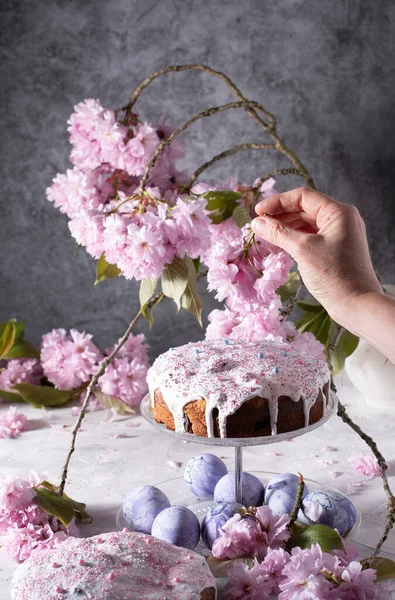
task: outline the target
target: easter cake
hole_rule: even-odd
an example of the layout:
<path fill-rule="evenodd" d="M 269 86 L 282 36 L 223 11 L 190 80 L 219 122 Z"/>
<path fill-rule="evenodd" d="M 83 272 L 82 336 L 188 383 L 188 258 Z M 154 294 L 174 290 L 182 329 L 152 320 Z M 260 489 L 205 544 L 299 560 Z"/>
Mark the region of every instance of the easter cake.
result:
<path fill-rule="evenodd" d="M 175 546 L 145 534 L 124 531 L 104 534 L 84 539 L 70 538 L 51 549 L 46 549 L 34 554 L 16 570 L 12 581 L 11 594 L 12 600 L 60 600 L 66 598 L 83 598 L 87 600 L 194 600 L 215 600 L 216 594 L 215 581 L 203 557 L 189 550 Z"/>
<path fill-rule="evenodd" d="M 318 359 L 287 344 L 269 341 L 207 340 L 171 349 L 158 357 L 148 372 L 147 379 L 150 395 L 152 412 L 156 421 L 165 424 L 168 429 L 208 437 L 245 437 L 268 436 L 297 430 L 320 421 L 330 409 L 329 385 L 330 373 L 325 361 Z"/>

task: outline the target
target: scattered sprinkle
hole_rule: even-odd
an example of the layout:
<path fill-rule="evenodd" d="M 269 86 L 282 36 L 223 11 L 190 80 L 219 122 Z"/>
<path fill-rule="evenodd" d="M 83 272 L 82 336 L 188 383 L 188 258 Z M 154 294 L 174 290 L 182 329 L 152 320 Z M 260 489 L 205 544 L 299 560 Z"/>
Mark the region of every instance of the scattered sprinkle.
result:
<path fill-rule="evenodd" d="M 110 572 L 108 575 L 108 577 L 107 577 L 109 581 L 113 581 L 115 578 L 115 574 L 114 572 Z"/>

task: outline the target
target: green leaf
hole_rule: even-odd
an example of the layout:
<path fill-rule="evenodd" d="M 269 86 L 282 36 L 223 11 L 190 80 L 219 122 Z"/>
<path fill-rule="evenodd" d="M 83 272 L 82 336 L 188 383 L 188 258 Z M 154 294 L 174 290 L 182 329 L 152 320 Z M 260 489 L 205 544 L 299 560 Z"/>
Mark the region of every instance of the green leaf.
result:
<path fill-rule="evenodd" d="M 193 259 L 193 263 L 195 267 L 196 273 L 199 273 L 201 261 L 200 257 Z"/>
<path fill-rule="evenodd" d="M 203 193 L 202 197 L 208 201 L 206 206 L 207 210 L 214 210 L 223 208 L 229 204 L 233 204 L 235 207 L 238 203 L 237 201 L 242 197 L 240 193 L 229 190 L 225 190 L 221 191 L 217 190 L 213 190 Z"/>
<path fill-rule="evenodd" d="M 147 302 L 151 299 L 156 289 L 158 281 L 157 279 L 148 279 L 148 278 L 141 281 L 139 293 L 140 304 L 141 308 L 145 306 Z"/>
<path fill-rule="evenodd" d="M 94 284 L 95 285 L 104 280 L 110 278 L 115 278 L 120 275 L 121 271 L 118 267 L 107 262 L 103 253 L 99 259 L 96 264 L 96 280 Z"/>
<path fill-rule="evenodd" d="M 331 320 L 328 314 L 326 313 L 324 318 L 323 320 L 319 325 L 317 331 L 312 331 L 317 339 L 318 340 L 324 345 L 326 346 L 328 342 L 329 335 L 331 323 Z"/>
<path fill-rule="evenodd" d="M 183 259 L 176 257 L 171 264 L 167 265 L 164 270 L 162 276 L 162 290 L 165 295 L 175 301 L 178 311 L 180 308 L 180 301 L 181 297 L 185 291 L 188 281 L 188 267 L 186 257 Z M 193 268 L 196 278 L 196 272 L 194 266 Z"/>
<path fill-rule="evenodd" d="M 11 349 L 14 343 L 16 331 L 16 320 L 12 319 L 7 323 L 2 325 L 0 333 L 0 359 L 4 358 Z"/>
<path fill-rule="evenodd" d="M 370 563 L 370 568 L 375 569 L 377 573 L 377 582 L 395 578 L 395 562 L 387 558 L 378 556 Z M 363 566 L 363 568 L 367 568 L 367 559 L 363 559 L 365 560 L 360 561 Z"/>
<path fill-rule="evenodd" d="M 233 218 L 236 224 L 241 228 L 246 225 L 246 224 L 251 222 L 251 218 L 249 210 L 243 206 L 239 205 L 237 205 L 234 209 L 232 215 Z"/>
<path fill-rule="evenodd" d="M 188 269 L 188 279 L 186 288 L 181 300 L 181 304 L 183 308 L 195 316 L 201 326 L 203 326 L 201 315 L 203 306 L 203 302 L 198 292 L 197 277 L 196 271 L 192 260 L 188 257 L 185 258 Z"/>
<path fill-rule="evenodd" d="M 27 358 L 40 358 L 40 354 L 38 350 L 28 341 L 21 340 L 15 342 L 12 347 L 9 351 L 4 358 L 8 359 Z"/>
<path fill-rule="evenodd" d="M 118 415 L 135 414 L 134 410 L 119 399 L 113 396 L 105 394 L 96 388 L 94 392 L 96 398 L 103 407 L 110 409 L 115 409 Z"/>
<path fill-rule="evenodd" d="M 321 525 L 317 524 L 307 527 L 299 523 L 294 523 L 291 527 L 291 537 L 287 544 L 287 551 L 297 546 L 303 549 L 309 548 L 314 544 L 318 543 L 324 553 L 334 549 L 339 549 L 344 550 L 342 540 L 339 534 L 333 529 L 325 525 Z"/>
<path fill-rule="evenodd" d="M 323 310 L 323 306 L 318 302 L 314 300 L 302 300 L 304 301 L 299 301 L 296 303 L 298 307 L 307 312 L 315 313 L 319 312 Z"/>
<path fill-rule="evenodd" d="M 5 402 L 10 403 L 19 403 L 24 401 L 21 395 L 11 392 L 4 390 L 0 390 L 0 398 L 2 398 Z"/>
<path fill-rule="evenodd" d="M 15 335 L 14 344 L 23 340 L 24 336 L 24 326 L 26 322 L 27 321 L 23 321 L 19 322 L 16 322 L 15 327 Z"/>
<path fill-rule="evenodd" d="M 86 523 L 91 523 L 94 519 L 89 515 L 85 509 L 86 509 L 86 504 L 72 500 L 75 518 L 80 521 Z"/>
<path fill-rule="evenodd" d="M 359 338 L 350 332 L 345 330 L 342 335 L 339 341 L 337 346 L 331 354 L 331 363 L 333 371 L 333 375 L 337 375 L 344 367 L 345 362 L 346 358 L 352 354 L 355 350 L 359 342 Z"/>
<path fill-rule="evenodd" d="M 324 319 L 325 315 L 324 311 L 320 311 L 320 313 L 304 313 L 300 318 L 295 321 L 295 326 L 298 331 L 302 333 L 305 331 L 312 331 L 313 329 L 317 330 Z"/>
<path fill-rule="evenodd" d="M 68 527 L 74 516 L 74 512 L 73 501 L 65 494 L 61 496 L 55 491 L 46 487 L 38 487 L 36 490 L 36 496 L 34 497 L 35 503 L 50 515 L 55 517 L 67 527 Z"/>
<path fill-rule="evenodd" d="M 287 282 L 278 288 L 276 292 L 280 297 L 280 298 L 283 303 L 290 299 L 297 291 L 301 283 L 300 277 L 297 271 L 294 271 L 289 274 Z"/>
<path fill-rule="evenodd" d="M 59 406 L 63 405 L 73 398 L 73 390 L 58 390 L 50 386 L 41 386 L 28 383 L 21 383 L 13 385 L 11 389 L 16 389 L 25 401 L 37 408 L 52 406 Z"/>

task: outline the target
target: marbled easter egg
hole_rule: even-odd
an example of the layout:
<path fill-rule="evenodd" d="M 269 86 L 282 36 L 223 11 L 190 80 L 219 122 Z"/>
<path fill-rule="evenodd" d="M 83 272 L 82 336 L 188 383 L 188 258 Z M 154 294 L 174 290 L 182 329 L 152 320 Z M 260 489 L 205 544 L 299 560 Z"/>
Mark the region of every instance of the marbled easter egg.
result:
<path fill-rule="evenodd" d="M 189 461 L 185 469 L 184 476 L 185 481 L 191 492 L 197 496 L 203 498 L 212 498 L 214 493 L 215 486 L 222 477 L 228 473 L 228 469 L 222 460 L 213 454 L 208 453 L 204 453 L 193 457 Z"/>
<path fill-rule="evenodd" d="M 198 519 L 192 511 L 185 507 L 173 506 L 162 511 L 156 518 L 152 526 L 151 532 L 153 536 L 172 544 L 193 550 L 198 544 L 200 537 L 200 525 Z"/>
<path fill-rule="evenodd" d="M 262 483 L 258 478 L 251 474 L 243 471 L 242 478 L 243 483 L 242 498 L 242 504 L 247 507 L 252 506 L 259 506 L 263 503 L 264 491 L 264 487 Z M 235 481 L 235 472 L 230 472 L 219 480 L 214 491 L 214 499 L 217 503 L 221 502 L 229 504 L 236 502 Z"/>
<path fill-rule="evenodd" d="M 123 502 L 123 515 L 128 527 L 132 530 L 148 534 L 150 534 L 153 522 L 159 513 L 170 506 L 170 502 L 164 493 L 154 486 L 147 485 L 133 488 L 128 492 Z"/>
<path fill-rule="evenodd" d="M 295 502 L 299 481 L 297 475 L 289 473 L 284 473 L 278 475 L 270 480 L 266 486 L 264 498 L 264 503 L 269 506 L 273 513 L 278 516 L 285 514 L 290 514 L 293 508 Z M 309 492 L 307 485 L 304 485 L 303 497 L 307 496 Z"/>
<path fill-rule="evenodd" d="M 338 530 L 340 535 L 344 535 L 348 530 L 354 526 L 357 518 L 356 508 L 350 500 L 340 493 L 329 491 L 320 491 L 308 495 L 303 499 L 301 512 L 299 510 L 298 520 L 309 525 L 316 523 L 327 525 Z"/>
<path fill-rule="evenodd" d="M 201 533 L 202 539 L 207 548 L 211 550 L 213 543 L 218 536 L 220 528 L 229 520 L 242 505 L 235 503 L 231 504 L 221 503 L 216 503 L 205 516 L 202 522 L 201 529 Z"/>

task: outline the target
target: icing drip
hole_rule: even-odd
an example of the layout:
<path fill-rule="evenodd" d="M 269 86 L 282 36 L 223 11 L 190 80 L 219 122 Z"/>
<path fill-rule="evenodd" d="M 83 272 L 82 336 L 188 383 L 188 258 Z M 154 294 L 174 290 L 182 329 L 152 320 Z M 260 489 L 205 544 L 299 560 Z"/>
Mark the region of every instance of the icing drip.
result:
<path fill-rule="evenodd" d="M 189 403 L 201 399 L 206 400 L 206 408 L 205 412 L 208 437 L 214 437 L 213 410 L 217 408 L 220 433 L 220 437 L 226 437 L 226 427 L 227 417 L 235 413 L 245 401 L 255 397 L 265 398 L 269 405 L 270 424 L 272 435 L 277 432 L 278 402 L 279 396 L 285 396 L 296 402 L 302 399 L 305 427 L 309 424 L 310 411 L 319 396 L 323 398 L 323 388 L 331 376 L 325 362 L 298 350 L 287 344 L 268 341 L 208 340 L 174 348 L 158 357 L 148 372 L 147 379 L 152 404 L 155 390 L 160 389 L 162 396 L 173 416 L 176 431 L 180 432 L 185 431 L 184 407 Z M 324 414 L 328 414 L 329 402 L 324 401 Z"/>
<path fill-rule="evenodd" d="M 215 588 L 215 581 L 203 557 L 189 550 L 177 547 L 147 535 L 128 532 L 114 532 L 101 535 L 101 542 L 97 543 L 97 537 L 82 539 L 70 538 L 53 548 L 37 552 L 17 568 L 12 581 L 11 592 L 11 600 L 41 600 L 67 598 L 82 598 L 89 600 L 199 600 L 203 589 Z M 56 569 L 52 567 L 54 557 L 59 565 Z"/>

